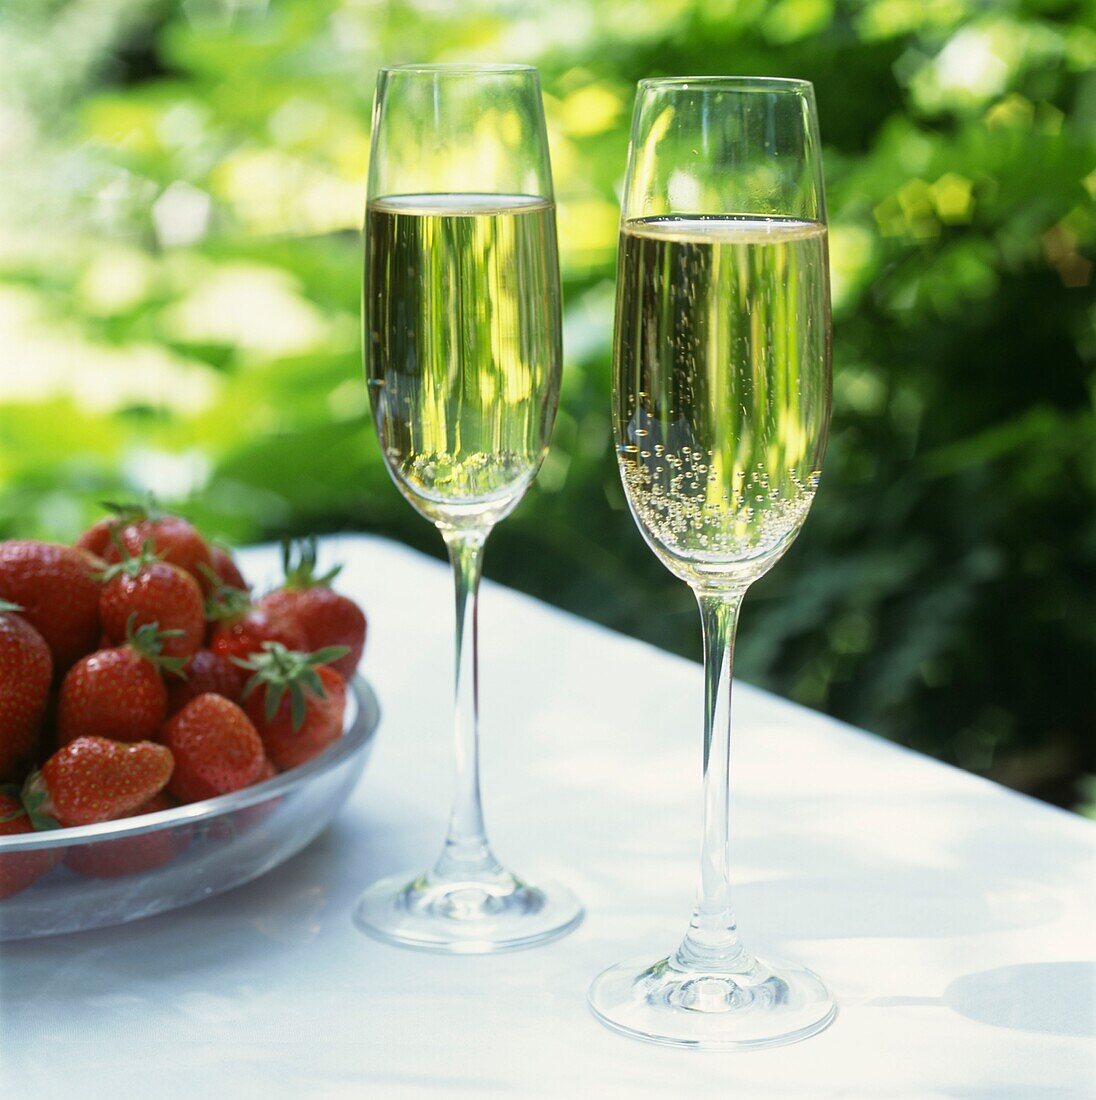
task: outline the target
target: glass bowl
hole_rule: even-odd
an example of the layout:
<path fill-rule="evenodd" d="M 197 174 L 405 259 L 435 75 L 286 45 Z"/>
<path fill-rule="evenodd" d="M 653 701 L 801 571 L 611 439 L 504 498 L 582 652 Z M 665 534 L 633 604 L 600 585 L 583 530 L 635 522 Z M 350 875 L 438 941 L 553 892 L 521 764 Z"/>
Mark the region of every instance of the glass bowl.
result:
<path fill-rule="evenodd" d="M 13 940 L 79 931 L 126 922 L 183 906 L 254 879 L 291 857 L 318 835 L 337 814 L 359 778 L 370 755 L 380 714 L 377 698 L 365 681 L 356 676 L 349 686 L 343 738 L 306 763 L 259 784 L 215 798 L 133 818 L 61 830 L 0 837 L 0 885 L 26 877 L 34 882 L 0 901 L 0 940 Z"/>

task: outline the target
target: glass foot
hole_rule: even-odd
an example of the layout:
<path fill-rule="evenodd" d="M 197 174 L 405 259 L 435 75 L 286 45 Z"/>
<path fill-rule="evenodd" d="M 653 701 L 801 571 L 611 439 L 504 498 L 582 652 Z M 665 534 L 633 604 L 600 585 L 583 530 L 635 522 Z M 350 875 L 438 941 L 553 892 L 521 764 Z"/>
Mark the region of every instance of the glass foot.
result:
<path fill-rule="evenodd" d="M 429 951 L 466 954 L 500 952 L 535 945 L 564 935 L 579 924 L 583 915 L 583 908 L 569 889 L 551 882 L 534 887 L 506 874 L 493 880 L 441 881 L 427 875 L 414 878 L 410 873 L 385 878 L 371 885 L 360 898 L 354 913 L 355 922 L 363 931 L 382 941 Z"/>
<path fill-rule="evenodd" d="M 706 1050 L 752 1049 L 793 1043 L 825 1029 L 836 1016 L 836 1003 L 824 984 L 813 972 L 793 964 L 774 965 L 749 957 L 741 971 L 727 974 L 685 969 L 672 957 L 651 965 L 636 961 L 621 963 L 603 972 L 592 982 L 587 999 L 595 1015 L 611 1029 L 648 1042 Z"/>

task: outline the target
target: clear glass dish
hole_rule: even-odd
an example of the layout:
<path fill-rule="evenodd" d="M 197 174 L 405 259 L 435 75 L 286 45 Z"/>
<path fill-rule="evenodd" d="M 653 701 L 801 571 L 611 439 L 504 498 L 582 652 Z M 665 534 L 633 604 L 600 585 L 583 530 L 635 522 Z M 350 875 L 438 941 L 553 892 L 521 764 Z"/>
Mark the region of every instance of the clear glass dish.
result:
<path fill-rule="evenodd" d="M 148 815 L 70 829 L 0 837 L 0 864 L 8 877 L 36 861 L 50 868 L 23 890 L 0 901 L 0 940 L 15 940 L 84 930 L 131 921 L 187 905 L 258 877 L 294 855 L 319 834 L 337 814 L 359 778 L 371 752 L 380 712 L 375 694 L 365 681 L 356 676 L 348 693 L 344 737 L 309 762 L 255 786 L 215 798 Z"/>

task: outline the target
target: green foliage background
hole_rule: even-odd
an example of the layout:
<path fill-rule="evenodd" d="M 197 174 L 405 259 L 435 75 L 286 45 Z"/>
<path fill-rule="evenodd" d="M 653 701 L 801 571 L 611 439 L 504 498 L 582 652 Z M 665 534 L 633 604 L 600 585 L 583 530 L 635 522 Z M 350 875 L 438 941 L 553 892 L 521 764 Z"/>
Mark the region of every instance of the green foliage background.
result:
<path fill-rule="evenodd" d="M 382 532 L 437 553 L 441 542 L 390 487 L 369 425 L 358 352 L 359 236 L 375 66 L 409 60 L 521 59 L 542 68 L 557 183 L 565 285 L 567 362 L 559 427 L 538 487 L 492 538 L 489 575 L 673 650 L 698 654 L 698 626 L 689 593 L 661 569 L 635 532 L 618 485 L 607 410 L 617 202 L 634 80 L 648 74 L 730 72 L 803 76 L 817 83 L 829 189 L 836 324 L 834 428 L 820 496 L 797 547 L 749 597 L 738 663 L 742 676 L 904 743 L 1071 806 L 1093 801 L 1096 572 L 1093 247 L 1096 242 L 1096 4 L 1091 0 L 509 0 L 179 0 L 5 0 L 0 16 L 0 297 L 0 533 L 72 538 L 103 499 L 152 489 L 212 531 L 235 541 L 338 528 Z"/>

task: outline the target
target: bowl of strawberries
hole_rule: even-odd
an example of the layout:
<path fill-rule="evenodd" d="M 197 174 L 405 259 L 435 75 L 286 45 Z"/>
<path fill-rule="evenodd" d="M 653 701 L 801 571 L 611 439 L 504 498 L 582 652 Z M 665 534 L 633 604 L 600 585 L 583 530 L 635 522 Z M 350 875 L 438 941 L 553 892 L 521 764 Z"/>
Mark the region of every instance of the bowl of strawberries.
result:
<path fill-rule="evenodd" d="M 71 546 L 26 540 L 0 541 L 0 940 L 30 938 L 120 923 L 185 905 L 254 879 L 302 849 L 337 815 L 368 760 L 380 714 L 375 694 L 356 671 L 364 646 L 367 619 L 354 602 L 331 586 L 337 570 L 318 573 L 314 539 L 285 546 L 285 582 L 261 597 L 252 592 L 230 552 L 209 542 L 184 519 L 149 506 L 117 507 Z"/>

